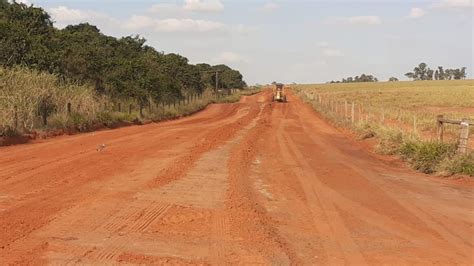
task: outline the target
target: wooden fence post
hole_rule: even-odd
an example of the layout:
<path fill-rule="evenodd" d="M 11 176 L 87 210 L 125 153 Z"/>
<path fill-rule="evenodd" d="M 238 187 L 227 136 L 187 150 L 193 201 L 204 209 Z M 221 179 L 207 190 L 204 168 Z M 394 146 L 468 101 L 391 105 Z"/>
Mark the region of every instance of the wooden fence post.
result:
<path fill-rule="evenodd" d="M 67 112 L 68 116 L 70 116 L 72 111 L 71 108 L 72 110 L 71 106 L 72 107 L 70 102 L 68 102 L 67 105 Z"/>
<path fill-rule="evenodd" d="M 465 118 L 461 120 L 461 122 L 460 127 L 461 125 L 460 132 L 458 147 L 458 153 L 463 154 L 465 154 L 467 151 L 469 135 L 469 120 Z"/>
<path fill-rule="evenodd" d="M 15 104 L 14 109 L 14 130 L 17 130 L 18 126 L 18 108 Z"/>
<path fill-rule="evenodd" d="M 437 138 L 439 142 L 443 142 L 444 128 L 443 120 L 444 116 L 442 115 L 438 115 L 437 118 L 437 123 L 436 121 L 437 127 Z"/>
<path fill-rule="evenodd" d="M 351 123 L 354 124 L 355 118 L 355 106 L 354 102 L 352 102 L 351 111 Z"/>

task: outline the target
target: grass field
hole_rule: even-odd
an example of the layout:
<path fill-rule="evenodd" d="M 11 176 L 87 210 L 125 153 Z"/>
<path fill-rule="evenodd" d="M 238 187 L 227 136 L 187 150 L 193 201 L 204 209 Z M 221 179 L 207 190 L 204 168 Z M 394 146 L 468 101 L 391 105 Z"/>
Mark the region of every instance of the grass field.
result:
<path fill-rule="evenodd" d="M 433 172 L 443 164 L 447 165 L 449 160 L 443 157 L 455 158 L 453 154 L 459 133 L 459 125 L 445 125 L 445 143 L 437 143 L 436 124 L 436 115 L 443 115 L 447 118 L 460 120 L 466 118 L 474 122 L 474 80 L 452 80 L 447 81 L 384 82 L 368 83 L 307 84 L 303 85 L 292 85 L 293 90 L 329 120 L 340 126 L 350 127 L 364 138 L 376 137 L 379 141 L 377 148 L 379 152 L 389 154 L 398 154 L 410 160 L 412 155 L 403 154 L 416 146 L 412 146 L 408 150 L 405 144 L 410 145 L 416 143 L 428 143 L 433 146 L 430 152 L 445 154 L 438 158 L 436 164 L 429 167 L 429 170 L 419 169 L 425 172 Z M 451 172 L 474 173 L 474 156 L 472 150 L 474 146 L 474 134 L 471 133 L 469 144 L 471 150 L 467 158 L 468 170 L 461 166 L 464 170 Z M 352 113 L 352 105 L 354 105 L 354 110 Z"/>

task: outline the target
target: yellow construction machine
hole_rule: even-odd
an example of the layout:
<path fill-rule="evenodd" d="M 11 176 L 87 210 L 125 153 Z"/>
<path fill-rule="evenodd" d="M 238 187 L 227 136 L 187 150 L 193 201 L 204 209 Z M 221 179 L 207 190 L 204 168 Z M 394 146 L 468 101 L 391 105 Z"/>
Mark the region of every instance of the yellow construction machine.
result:
<path fill-rule="evenodd" d="M 278 83 L 274 85 L 276 86 L 275 87 L 272 99 L 272 101 L 283 102 L 287 102 L 286 96 L 283 91 L 284 84 Z"/>

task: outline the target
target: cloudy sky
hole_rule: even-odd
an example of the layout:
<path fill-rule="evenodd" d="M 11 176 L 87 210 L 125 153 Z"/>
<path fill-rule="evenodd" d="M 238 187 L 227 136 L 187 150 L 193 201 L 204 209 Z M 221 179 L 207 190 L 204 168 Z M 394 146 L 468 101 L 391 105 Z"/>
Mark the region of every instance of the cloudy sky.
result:
<path fill-rule="evenodd" d="M 181 0 L 174 1 L 130 0 L 26 0 L 30 4 L 42 7 L 51 14 L 57 27 L 84 22 L 95 24 L 106 34 L 118 37 L 135 34 L 145 37 L 150 45 L 160 51 L 178 53 L 188 58 L 191 63 L 208 62 L 212 64 L 224 63 L 240 70 L 248 83 L 291 82 L 303 83 L 322 82 L 363 73 L 372 74 L 384 81 L 392 76 L 404 79 L 403 74 L 409 71 L 419 62 L 425 62 L 433 68 L 442 65 L 448 68 L 467 67 L 469 77 L 473 78 L 473 18 L 474 12 L 472 0 L 434 0 L 430 1 L 382 0 L 265 1 L 249 0 Z"/>

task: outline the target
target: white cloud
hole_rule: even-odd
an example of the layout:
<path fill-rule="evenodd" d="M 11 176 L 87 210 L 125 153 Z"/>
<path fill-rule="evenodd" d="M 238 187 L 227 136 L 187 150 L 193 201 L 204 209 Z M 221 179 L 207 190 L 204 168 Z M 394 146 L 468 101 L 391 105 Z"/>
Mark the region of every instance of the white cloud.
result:
<path fill-rule="evenodd" d="M 249 63 L 250 61 L 249 59 L 244 56 L 241 55 L 233 52 L 230 52 L 226 51 L 228 52 L 223 52 L 214 58 L 213 57 L 212 62 L 219 64 L 220 63 Z"/>
<path fill-rule="evenodd" d="M 353 17 L 342 17 L 332 18 L 326 21 L 326 23 L 331 24 L 343 24 L 362 25 L 377 25 L 382 23 L 381 17 L 377 16 L 355 16 Z"/>
<path fill-rule="evenodd" d="M 272 2 L 268 2 L 263 6 L 263 10 L 270 11 L 271 11 L 275 10 L 279 8 L 279 5 L 276 3 Z"/>
<path fill-rule="evenodd" d="M 182 18 L 154 19 L 150 17 L 146 16 L 140 16 L 134 15 L 122 26 L 126 29 L 136 30 L 139 29 L 149 29 L 161 32 L 202 32 L 225 31 L 229 29 L 225 24 L 218 22 L 206 20 L 193 19 L 187 18 Z"/>
<path fill-rule="evenodd" d="M 474 6 L 472 0 L 441 0 L 440 2 L 433 4 L 432 8 L 456 9 L 473 8 Z"/>
<path fill-rule="evenodd" d="M 123 24 L 123 28 L 128 29 L 134 30 L 138 29 L 149 28 L 154 26 L 155 24 L 155 20 L 149 17 L 145 16 L 141 16 L 133 15 L 130 19 Z"/>
<path fill-rule="evenodd" d="M 219 22 L 204 20 L 197 20 L 186 18 L 188 19 L 180 19 L 172 18 L 170 19 L 156 20 L 155 30 L 159 31 L 172 32 L 184 31 L 188 32 L 195 31 L 199 32 L 222 31 L 226 31 L 226 25 Z"/>
<path fill-rule="evenodd" d="M 419 18 L 425 15 L 426 13 L 423 9 L 414 7 L 415 8 L 411 8 L 409 16 L 409 18 L 415 18 L 413 19 Z"/>
<path fill-rule="evenodd" d="M 185 0 L 183 7 L 183 9 L 188 11 L 203 12 L 216 12 L 220 11 L 224 9 L 224 5 L 218 0 Z"/>
<path fill-rule="evenodd" d="M 93 22 L 91 21 L 98 22 L 116 22 L 116 20 L 112 18 L 105 14 L 89 10 L 82 10 L 69 8 L 65 6 L 57 6 L 59 7 L 50 8 L 48 11 L 51 15 L 54 20 L 60 28 L 70 24 L 86 22 Z"/>
<path fill-rule="evenodd" d="M 341 57 L 345 55 L 338 49 L 331 48 L 327 48 L 323 50 L 323 55 L 327 57 Z"/>
<path fill-rule="evenodd" d="M 88 12 L 86 12 L 76 9 L 71 9 L 65 6 L 58 6 L 60 7 L 55 7 L 50 9 L 50 14 L 51 12 L 52 17 L 58 21 L 65 22 L 70 22 L 88 19 L 90 17 L 89 16 Z"/>
<path fill-rule="evenodd" d="M 376 16 L 358 16 L 354 17 L 351 17 L 347 18 L 347 21 L 351 24 L 363 24 L 374 25 L 382 23 L 380 17 Z"/>
<path fill-rule="evenodd" d="M 156 13 L 175 13 L 181 11 L 182 9 L 181 7 L 175 4 L 172 4 L 163 3 L 159 4 L 155 4 L 151 6 L 148 10 L 149 12 Z"/>

